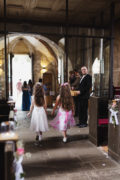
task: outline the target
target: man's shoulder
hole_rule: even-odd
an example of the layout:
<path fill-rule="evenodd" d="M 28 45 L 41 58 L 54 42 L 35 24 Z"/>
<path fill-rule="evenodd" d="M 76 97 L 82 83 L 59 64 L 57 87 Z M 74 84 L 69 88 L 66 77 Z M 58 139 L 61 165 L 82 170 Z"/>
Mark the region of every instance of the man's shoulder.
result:
<path fill-rule="evenodd" d="M 89 73 L 88 75 L 87 73 L 86 78 L 92 79 L 92 77 Z"/>
<path fill-rule="evenodd" d="M 91 77 L 93 77 L 89 74 L 85 75 Z"/>

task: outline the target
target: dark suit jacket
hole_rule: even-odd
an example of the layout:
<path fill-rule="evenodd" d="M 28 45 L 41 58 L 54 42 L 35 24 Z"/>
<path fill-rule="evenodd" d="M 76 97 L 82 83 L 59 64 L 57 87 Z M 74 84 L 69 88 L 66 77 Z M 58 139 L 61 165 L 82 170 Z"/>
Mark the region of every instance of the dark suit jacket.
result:
<path fill-rule="evenodd" d="M 80 91 L 80 95 L 78 95 L 78 98 L 83 99 L 89 99 L 90 94 L 90 90 L 92 86 L 92 78 L 88 73 L 82 80 L 79 85 L 79 86 L 78 90 Z"/>

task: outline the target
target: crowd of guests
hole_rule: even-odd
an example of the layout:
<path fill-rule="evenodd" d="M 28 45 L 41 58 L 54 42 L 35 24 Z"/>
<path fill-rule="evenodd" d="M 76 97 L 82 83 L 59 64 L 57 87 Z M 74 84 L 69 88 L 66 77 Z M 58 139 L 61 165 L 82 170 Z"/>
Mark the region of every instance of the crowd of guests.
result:
<path fill-rule="evenodd" d="M 17 93 L 17 98 L 22 92 L 22 108 L 21 106 L 22 111 L 28 111 L 30 110 L 31 100 L 33 93 L 33 89 L 34 85 L 31 79 L 30 78 L 28 82 L 26 81 L 23 82 L 23 84 L 20 78 L 17 84 L 16 83 Z M 38 82 L 42 85 L 46 96 L 48 94 L 47 87 L 44 83 L 43 85 L 43 81 L 42 78 L 39 78 Z"/>
<path fill-rule="evenodd" d="M 31 101 L 31 97 L 33 93 L 33 84 L 31 78 L 28 82 L 27 84 L 27 81 L 24 81 L 23 84 L 20 78 L 16 86 L 17 90 L 17 98 L 22 92 L 22 105 L 21 109 L 24 111 L 29 111 L 30 109 Z"/>

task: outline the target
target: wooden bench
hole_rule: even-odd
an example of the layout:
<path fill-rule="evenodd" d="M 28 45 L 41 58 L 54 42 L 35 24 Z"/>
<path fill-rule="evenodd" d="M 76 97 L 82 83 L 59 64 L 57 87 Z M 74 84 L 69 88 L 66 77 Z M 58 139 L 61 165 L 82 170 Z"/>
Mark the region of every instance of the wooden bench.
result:
<path fill-rule="evenodd" d="M 13 153 L 15 152 L 16 148 L 16 142 L 18 139 L 18 135 L 15 133 L 10 135 L 9 132 L 5 132 L 7 133 L 4 133 L 4 135 L 0 133 L 0 179 L 3 180 L 13 180 L 14 178 L 13 162 L 14 158 Z"/>
<path fill-rule="evenodd" d="M 5 102 L 3 103 L 1 103 L 0 106 L 0 123 L 4 121 L 8 121 L 9 119 L 10 106 Z"/>

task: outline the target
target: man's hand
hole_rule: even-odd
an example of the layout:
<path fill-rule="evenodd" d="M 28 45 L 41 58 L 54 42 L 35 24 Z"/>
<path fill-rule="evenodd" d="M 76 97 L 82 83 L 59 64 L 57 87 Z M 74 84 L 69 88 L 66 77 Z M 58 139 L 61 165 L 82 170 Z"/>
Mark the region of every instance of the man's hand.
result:
<path fill-rule="evenodd" d="M 77 92 L 75 93 L 79 95 L 80 93 L 80 91 L 75 91 Z"/>

